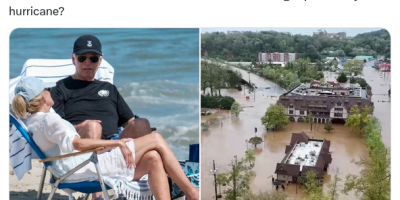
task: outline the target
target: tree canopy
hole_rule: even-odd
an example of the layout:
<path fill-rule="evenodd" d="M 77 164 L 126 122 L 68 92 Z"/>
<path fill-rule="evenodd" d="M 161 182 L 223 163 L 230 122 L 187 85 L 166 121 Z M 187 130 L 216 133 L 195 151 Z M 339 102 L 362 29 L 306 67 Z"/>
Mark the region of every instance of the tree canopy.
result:
<path fill-rule="evenodd" d="M 217 174 L 217 184 L 224 186 L 225 199 L 230 200 L 234 200 L 240 196 L 244 196 L 250 188 L 250 180 L 253 175 L 253 173 L 251 170 L 254 166 L 255 159 L 254 152 L 250 151 L 246 151 L 245 158 L 239 159 L 241 160 L 236 160 L 236 155 L 234 160 L 231 162 L 232 170 L 225 173 Z"/>
<path fill-rule="evenodd" d="M 286 32 L 267 31 L 253 32 L 249 31 L 243 32 L 227 33 L 221 32 L 203 33 L 201 36 L 201 51 L 203 56 L 207 52 L 208 57 L 232 61 L 243 61 L 250 62 L 258 59 L 258 52 L 286 52 L 299 53 L 300 57 L 307 57 L 314 61 L 319 60 L 324 56 L 341 56 L 354 57 L 357 55 L 385 55 L 385 57 L 390 58 L 390 45 L 391 41 L 389 33 L 382 28 L 381 30 L 356 35 L 355 37 L 348 37 L 343 39 L 339 38 L 332 38 L 325 36 L 311 36 L 298 34 L 294 35 Z"/>
<path fill-rule="evenodd" d="M 350 111 L 349 116 L 347 120 L 346 125 L 351 127 L 353 132 L 360 134 L 366 134 L 366 129 L 365 129 L 367 126 L 371 121 L 372 115 L 371 117 L 372 108 L 367 106 L 363 108 L 361 113 L 359 106 L 353 106 Z"/>
<path fill-rule="evenodd" d="M 243 109 L 240 104 L 235 101 L 232 105 L 231 108 L 231 112 L 234 116 L 238 117 L 241 111 L 243 111 Z"/>
<path fill-rule="evenodd" d="M 201 61 L 201 90 L 205 95 L 207 87 L 210 91 L 210 95 L 213 96 L 216 94 L 219 96 L 221 96 L 220 90 L 223 88 L 232 88 L 239 87 L 241 83 L 241 75 L 239 71 L 234 71 L 227 67 L 220 64 L 209 61 Z"/>
<path fill-rule="evenodd" d="M 284 106 L 280 105 L 272 105 L 270 106 L 269 106 L 265 114 L 261 119 L 262 124 L 264 125 L 266 129 L 277 130 L 281 129 L 282 128 L 288 124 L 290 122 L 288 117 L 286 114 L 286 109 Z"/>

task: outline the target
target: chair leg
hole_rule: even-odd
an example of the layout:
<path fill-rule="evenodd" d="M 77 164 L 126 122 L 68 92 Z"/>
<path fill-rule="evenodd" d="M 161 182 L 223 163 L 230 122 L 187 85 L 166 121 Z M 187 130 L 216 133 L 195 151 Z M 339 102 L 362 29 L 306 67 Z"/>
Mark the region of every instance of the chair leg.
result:
<path fill-rule="evenodd" d="M 69 199 L 70 200 L 74 200 L 74 198 L 72 194 L 73 193 L 68 193 Z"/>
<path fill-rule="evenodd" d="M 56 190 L 57 190 L 59 183 L 60 185 L 60 180 L 58 179 L 55 183 L 53 188 L 52 189 L 51 193 L 49 195 L 48 200 L 51 200 L 52 199 L 54 195 Z"/>
<path fill-rule="evenodd" d="M 90 194 L 86 194 L 84 198 L 84 200 L 88 200 Z"/>
<path fill-rule="evenodd" d="M 43 188 L 44 182 L 46 175 L 47 171 L 45 166 L 43 166 L 42 175 L 41 173 L 41 178 L 39 186 L 39 188 L 37 196 L 37 200 L 40 200 L 42 195 Z"/>
<path fill-rule="evenodd" d="M 107 191 L 105 187 L 105 182 L 104 184 L 103 178 L 100 172 L 100 168 L 99 167 L 98 162 L 94 162 L 95 167 L 98 175 L 100 185 L 102 189 L 104 197 L 107 200 L 109 200 L 109 197 Z"/>

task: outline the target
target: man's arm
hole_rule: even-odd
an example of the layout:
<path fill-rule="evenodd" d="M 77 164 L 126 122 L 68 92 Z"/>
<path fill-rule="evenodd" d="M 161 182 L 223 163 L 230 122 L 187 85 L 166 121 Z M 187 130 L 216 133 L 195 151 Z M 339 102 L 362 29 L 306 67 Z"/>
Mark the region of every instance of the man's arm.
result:
<path fill-rule="evenodd" d="M 123 127 L 124 128 L 130 123 L 135 120 L 135 116 L 133 117 L 121 126 Z"/>

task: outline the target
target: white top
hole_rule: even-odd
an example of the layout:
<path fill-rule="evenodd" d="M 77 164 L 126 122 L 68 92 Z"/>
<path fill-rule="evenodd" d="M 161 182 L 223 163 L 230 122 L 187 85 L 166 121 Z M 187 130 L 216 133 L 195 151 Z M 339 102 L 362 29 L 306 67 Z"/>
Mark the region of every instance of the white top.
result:
<path fill-rule="evenodd" d="M 28 117 L 27 126 L 29 132 L 33 134 L 32 138 L 46 157 L 51 157 L 76 152 L 73 146 L 73 141 L 75 137 L 80 137 L 73 126 L 67 121 L 63 119 L 56 113 L 48 113 L 38 112 Z M 106 177 L 121 179 L 128 181 L 132 180 L 134 176 L 134 169 L 128 169 L 120 148 L 118 147 L 110 151 L 99 155 L 98 156 L 99 164 L 101 167 L 101 173 Z M 89 158 L 92 153 L 88 153 L 52 161 L 52 168 L 61 176 Z M 95 167 L 93 163 L 90 163 L 79 170 L 65 180 L 66 182 L 89 181 L 97 180 L 98 178 Z M 135 151 L 134 142 L 130 140 L 127 144 L 135 158 Z"/>

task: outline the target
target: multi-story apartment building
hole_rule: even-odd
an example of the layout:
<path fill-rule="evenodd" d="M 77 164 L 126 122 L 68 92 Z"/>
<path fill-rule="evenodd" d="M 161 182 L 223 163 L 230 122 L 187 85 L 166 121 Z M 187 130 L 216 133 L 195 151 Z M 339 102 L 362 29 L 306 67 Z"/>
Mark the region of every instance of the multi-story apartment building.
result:
<path fill-rule="evenodd" d="M 270 53 L 265 53 L 259 52 L 258 56 L 260 64 L 261 63 L 268 64 L 269 62 L 276 63 L 286 63 L 295 61 L 298 57 L 298 54 L 296 53 L 282 53 L 278 52 Z"/>

